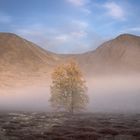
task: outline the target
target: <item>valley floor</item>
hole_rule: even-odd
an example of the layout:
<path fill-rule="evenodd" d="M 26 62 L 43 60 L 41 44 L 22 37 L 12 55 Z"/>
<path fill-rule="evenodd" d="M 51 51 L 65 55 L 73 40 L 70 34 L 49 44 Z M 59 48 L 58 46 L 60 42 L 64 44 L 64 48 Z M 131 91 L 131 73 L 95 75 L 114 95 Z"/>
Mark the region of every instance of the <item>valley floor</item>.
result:
<path fill-rule="evenodd" d="M 87 113 L 71 115 L 62 113 L 37 113 L 17 112 L 13 113 L 7 112 L 1 112 L 0 115 L 0 140 L 140 140 L 140 114 L 99 114 Z"/>

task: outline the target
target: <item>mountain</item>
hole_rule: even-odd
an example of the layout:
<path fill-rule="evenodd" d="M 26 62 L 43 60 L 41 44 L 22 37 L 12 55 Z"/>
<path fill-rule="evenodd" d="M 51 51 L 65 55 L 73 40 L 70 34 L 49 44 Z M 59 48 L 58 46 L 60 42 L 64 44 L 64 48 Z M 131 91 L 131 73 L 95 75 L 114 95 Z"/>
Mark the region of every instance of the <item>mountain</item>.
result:
<path fill-rule="evenodd" d="M 37 78 L 42 75 L 43 76 L 45 77 L 46 74 L 50 72 L 50 68 L 54 67 L 55 63 L 57 59 L 57 56 L 53 53 L 45 50 L 35 44 L 20 37 L 12 33 L 0 33 L 0 78 L 1 76 L 0 84 L 3 85 L 7 85 L 7 84 L 9 80 L 11 84 L 16 82 L 17 84 L 19 83 L 15 81 L 19 80 L 26 81 L 26 79 L 30 79 L 32 84 L 32 77 Z"/>
<path fill-rule="evenodd" d="M 82 68 L 88 73 L 93 74 L 91 73 L 100 74 L 106 74 L 125 73 L 134 73 L 132 72 L 140 73 L 140 37 L 128 34 L 124 34 L 104 43 L 95 50 L 78 55 L 72 56 L 73 58 L 77 60 Z"/>
<path fill-rule="evenodd" d="M 12 33 L 0 33 L 0 75 L 2 83 L 5 85 L 10 82 L 12 83 L 16 81 L 21 80 L 26 82 L 28 79 L 32 84 L 35 79 L 40 79 L 42 82 L 41 76 L 46 80 L 50 77 L 50 73 L 57 64 L 63 63 L 71 59 L 75 59 L 78 63 L 82 70 L 84 74 L 89 76 L 94 75 L 110 74 L 127 73 L 140 73 L 140 37 L 128 34 L 124 34 L 104 43 L 95 50 L 80 54 L 72 54 L 66 55 L 60 54 L 56 54 L 43 49 L 37 45 Z M 17 84 L 21 82 L 16 82 Z"/>
<path fill-rule="evenodd" d="M 28 70 L 32 71 L 36 71 L 41 68 L 44 67 L 48 66 L 48 67 L 52 64 L 49 62 L 53 62 L 54 60 L 54 54 L 45 50 L 44 50 L 35 44 L 24 39 L 14 34 L 10 33 L 0 33 L 0 61 L 1 67 L 0 69 L 6 71 L 8 70 L 8 66 L 10 69 L 15 69 L 23 71 L 28 71 Z"/>

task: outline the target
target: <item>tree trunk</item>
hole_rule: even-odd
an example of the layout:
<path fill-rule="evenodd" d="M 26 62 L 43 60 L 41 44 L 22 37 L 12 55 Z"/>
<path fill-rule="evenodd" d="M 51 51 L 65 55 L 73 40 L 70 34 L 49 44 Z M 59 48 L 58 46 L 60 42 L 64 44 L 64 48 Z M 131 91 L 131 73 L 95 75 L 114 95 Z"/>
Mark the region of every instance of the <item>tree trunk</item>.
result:
<path fill-rule="evenodd" d="M 72 97 L 71 102 L 71 114 L 74 114 L 74 97 L 73 90 L 71 96 L 72 96 L 71 99 Z"/>

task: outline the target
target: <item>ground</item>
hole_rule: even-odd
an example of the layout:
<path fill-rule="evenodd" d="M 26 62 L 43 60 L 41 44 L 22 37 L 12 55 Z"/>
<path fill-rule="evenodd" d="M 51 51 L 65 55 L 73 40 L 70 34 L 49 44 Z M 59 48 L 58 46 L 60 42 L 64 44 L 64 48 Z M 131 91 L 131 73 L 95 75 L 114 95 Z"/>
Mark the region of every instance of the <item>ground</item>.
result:
<path fill-rule="evenodd" d="M 140 114 L 117 114 L 89 113 L 82 113 L 71 115 L 63 113 L 37 113 L 17 112 L 13 113 L 7 112 L 1 112 L 0 115 L 0 140 L 140 140 Z"/>

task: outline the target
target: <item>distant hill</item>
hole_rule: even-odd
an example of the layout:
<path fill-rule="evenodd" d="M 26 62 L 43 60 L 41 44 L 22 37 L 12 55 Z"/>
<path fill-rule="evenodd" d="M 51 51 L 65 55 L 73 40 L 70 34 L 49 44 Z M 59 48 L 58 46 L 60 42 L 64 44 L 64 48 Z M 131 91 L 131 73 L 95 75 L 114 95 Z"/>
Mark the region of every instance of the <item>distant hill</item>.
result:
<path fill-rule="evenodd" d="M 119 73 L 123 73 L 136 72 L 140 73 L 140 37 L 128 34 L 125 34 L 121 35 L 112 40 L 108 41 L 104 43 L 95 50 L 79 55 L 72 56 L 76 59 L 77 59 L 83 69 L 85 69 L 85 71 L 91 74 L 91 73 L 95 74 L 94 73 L 102 74 L 101 73 L 105 74 L 106 73 L 111 74 Z"/>
<path fill-rule="evenodd" d="M 46 77 L 44 78 L 50 77 L 50 73 L 55 66 L 66 61 L 70 59 L 74 59 L 77 61 L 85 75 L 89 75 L 90 77 L 95 75 L 110 74 L 140 73 L 140 37 L 128 34 L 124 34 L 104 43 L 95 50 L 91 51 L 81 54 L 66 55 L 60 54 L 56 54 L 43 49 L 37 45 L 12 33 L 0 33 L 0 74 L 1 80 L 6 86 L 9 81 L 14 82 L 18 79 L 24 79 L 25 81 L 31 77 L 37 77 L 35 78 Z M 32 83 L 32 79 L 30 82 Z"/>
<path fill-rule="evenodd" d="M 5 71 L 14 69 L 18 71 L 18 70 L 23 71 L 32 71 L 30 72 L 36 71 L 44 67 L 50 67 L 55 59 L 54 54 L 48 51 L 44 50 L 35 44 L 20 37 L 14 34 L 10 33 L 0 33 L 0 68 L 1 72 L 3 70 Z"/>
<path fill-rule="evenodd" d="M 10 33 L 0 33 L 0 78 L 1 78 L 0 82 L 0 86 L 2 85 L 6 85 L 6 86 L 12 83 L 13 84 L 20 84 L 20 83 L 25 82 L 27 85 L 28 83 L 26 80 L 30 81 L 31 84 L 38 78 L 41 76 L 43 77 L 48 76 L 49 71 L 50 73 L 50 68 L 54 67 L 57 57 L 56 58 L 55 54 L 45 50 L 35 44 L 20 37 L 14 34 Z M 20 81 L 20 82 L 18 82 L 16 81 Z"/>

